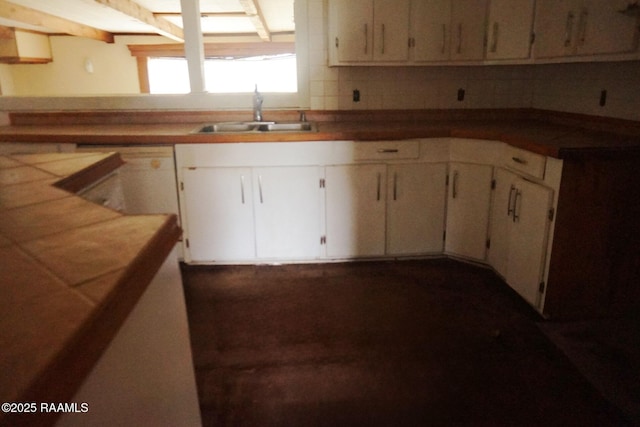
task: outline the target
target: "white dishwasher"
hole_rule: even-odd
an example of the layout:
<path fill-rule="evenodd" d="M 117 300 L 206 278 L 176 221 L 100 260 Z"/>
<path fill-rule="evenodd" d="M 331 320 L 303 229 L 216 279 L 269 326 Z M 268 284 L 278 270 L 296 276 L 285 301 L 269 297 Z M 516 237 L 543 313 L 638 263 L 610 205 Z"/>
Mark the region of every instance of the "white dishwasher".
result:
<path fill-rule="evenodd" d="M 134 146 L 110 145 L 78 145 L 76 151 L 81 152 L 118 152 L 126 163 L 120 168 L 119 173 L 123 191 L 125 211 L 130 214 L 144 214 L 167 213 L 179 214 L 174 155 L 173 146 L 147 145 Z"/>

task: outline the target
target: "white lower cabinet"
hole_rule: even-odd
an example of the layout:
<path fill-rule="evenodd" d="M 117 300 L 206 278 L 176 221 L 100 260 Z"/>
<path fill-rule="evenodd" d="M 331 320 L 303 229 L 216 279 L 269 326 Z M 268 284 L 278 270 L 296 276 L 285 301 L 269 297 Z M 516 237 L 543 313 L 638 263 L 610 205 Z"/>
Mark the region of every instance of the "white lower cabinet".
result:
<path fill-rule="evenodd" d="M 493 166 L 464 163 L 458 163 L 454 162 L 449 164 L 449 169 L 445 252 L 449 254 L 481 261 L 485 261 L 487 232 L 489 220 L 489 211 L 491 195 L 491 184 L 493 172 Z"/>
<path fill-rule="evenodd" d="M 553 204 L 553 190 L 544 186 L 524 179 L 515 174 L 501 168 L 496 168 L 495 178 L 495 192 L 491 211 L 490 242 L 488 261 L 498 273 L 504 277 L 507 283 L 527 301 L 535 307 L 540 307 L 546 251 Z"/>
<path fill-rule="evenodd" d="M 391 255 L 402 255 L 439 253 L 443 252 L 444 236 L 446 188 L 446 177 L 447 169 L 445 163 L 435 164 L 425 164 L 416 163 L 390 165 L 388 169 L 387 218 L 387 231 L 386 254 Z"/>
<path fill-rule="evenodd" d="M 321 243 L 321 193 L 320 188 L 321 168 L 312 166 L 302 166 L 300 167 L 266 167 L 253 169 L 253 195 L 255 214 L 256 254 L 258 259 L 294 259 L 298 260 L 319 258 Z"/>
<path fill-rule="evenodd" d="M 184 255 L 187 262 L 219 262 L 255 259 L 255 235 L 251 168 L 197 168 L 182 168 L 181 195 L 183 199 L 182 209 L 185 249 Z"/>
<path fill-rule="evenodd" d="M 344 258 L 374 256 L 380 256 L 385 254 L 386 164 L 361 164 L 359 165 L 339 165 L 326 167 L 325 195 L 326 199 L 326 255 L 331 258 Z"/>
<path fill-rule="evenodd" d="M 492 141 L 452 139 L 427 141 L 329 141 L 322 143 L 200 144 L 176 146 L 176 154 L 185 261 L 196 263 L 239 263 L 284 262 L 401 256 L 444 255 L 489 264 L 529 303 L 542 310 L 544 302 L 543 286 L 550 243 L 554 196 L 560 185 L 562 162 Z"/>
<path fill-rule="evenodd" d="M 184 196 L 185 236 L 187 240 L 186 257 L 189 262 L 210 262 L 293 259 L 298 260 L 318 258 L 320 254 L 320 171 L 318 167 L 297 167 L 229 168 L 218 167 L 210 168 L 185 168 L 182 172 L 182 191 Z"/>

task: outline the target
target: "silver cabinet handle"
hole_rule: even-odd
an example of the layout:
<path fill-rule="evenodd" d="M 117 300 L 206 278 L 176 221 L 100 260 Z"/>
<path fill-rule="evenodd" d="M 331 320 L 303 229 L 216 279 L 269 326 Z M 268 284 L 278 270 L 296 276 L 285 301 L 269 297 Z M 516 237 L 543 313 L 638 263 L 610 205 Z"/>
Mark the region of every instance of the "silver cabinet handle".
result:
<path fill-rule="evenodd" d="M 385 55 L 385 24 L 382 24 L 381 28 L 382 36 L 381 54 Z"/>
<path fill-rule="evenodd" d="M 520 217 L 518 207 L 518 199 L 522 197 L 522 192 L 518 190 L 516 190 L 513 207 L 513 221 L 514 223 L 518 221 Z"/>
<path fill-rule="evenodd" d="M 512 160 L 517 163 L 520 164 L 524 165 L 528 164 L 527 160 L 514 156 L 513 158 L 512 156 Z"/>
<path fill-rule="evenodd" d="M 441 53 L 443 54 L 445 53 L 446 45 L 446 32 L 447 28 L 446 24 L 442 24 L 442 38 Z"/>
<path fill-rule="evenodd" d="M 396 201 L 397 199 L 397 190 L 398 176 L 397 172 L 394 173 L 393 186 L 393 200 Z"/>
<path fill-rule="evenodd" d="M 454 171 L 453 177 L 452 192 L 452 197 L 454 200 L 457 196 L 458 192 L 458 171 Z"/>
<path fill-rule="evenodd" d="M 376 197 L 377 201 L 380 201 L 381 197 L 381 175 L 379 172 L 377 175 L 377 195 Z"/>
<path fill-rule="evenodd" d="M 581 11 L 579 23 L 579 34 L 578 39 L 581 46 L 585 44 L 586 37 L 587 23 L 588 21 L 589 13 L 587 8 L 583 8 Z"/>
<path fill-rule="evenodd" d="M 262 204 L 264 203 L 262 185 L 262 178 L 260 174 L 258 177 L 259 191 L 259 195 L 260 203 Z"/>
<path fill-rule="evenodd" d="M 567 15 L 567 18 L 565 26 L 565 35 L 564 46 L 566 47 L 570 47 L 572 43 L 573 31 L 574 18 L 575 18 L 573 11 L 569 11 Z"/>
<path fill-rule="evenodd" d="M 364 53 L 367 54 L 368 52 L 368 25 L 366 22 L 364 25 L 364 36 L 365 40 L 364 49 Z"/>
<path fill-rule="evenodd" d="M 378 149 L 377 152 L 382 154 L 387 153 L 397 153 L 400 151 L 397 149 Z"/>
<path fill-rule="evenodd" d="M 498 41 L 499 33 L 499 25 L 498 21 L 493 23 L 492 32 L 492 43 L 490 49 L 491 52 L 493 53 L 497 52 Z"/>
<path fill-rule="evenodd" d="M 458 26 L 458 33 L 457 31 L 458 43 L 457 48 L 456 50 L 458 54 L 461 54 L 462 50 L 462 34 L 463 32 L 462 23 L 459 23 Z"/>
<path fill-rule="evenodd" d="M 513 198 L 513 194 L 516 189 L 514 185 L 511 185 L 509 193 L 508 204 L 507 216 L 511 216 L 514 211 L 513 205 L 512 204 Z"/>
<path fill-rule="evenodd" d="M 244 179 L 244 175 L 241 175 L 240 179 L 241 189 L 241 203 L 244 204 L 245 204 L 245 196 Z"/>

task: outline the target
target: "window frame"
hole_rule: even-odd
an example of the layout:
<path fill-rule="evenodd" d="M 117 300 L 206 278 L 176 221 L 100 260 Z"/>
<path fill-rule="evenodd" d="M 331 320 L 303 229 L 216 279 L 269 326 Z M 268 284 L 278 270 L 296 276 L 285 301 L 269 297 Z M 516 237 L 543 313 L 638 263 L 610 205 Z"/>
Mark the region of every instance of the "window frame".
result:
<path fill-rule="evenodd" d="M 205 59 L 215 57 L 234 57 L 238 58 L 265 55 L 292 54 L 296 54 L 295 42 L 246 42 L 244 43 L 204 43 L 204 55 Z M 172 43 L 168 44 L 128 45 L 131 55 L 135 57 L 137 64 L 139 85 L 141 94 L 150 94 L 150 88 L 148 70 L 148 59 L 152 57 L 157 58 L 182 58 L 186 59 L 185 52 L 185 47 L 183 43 Z"/>

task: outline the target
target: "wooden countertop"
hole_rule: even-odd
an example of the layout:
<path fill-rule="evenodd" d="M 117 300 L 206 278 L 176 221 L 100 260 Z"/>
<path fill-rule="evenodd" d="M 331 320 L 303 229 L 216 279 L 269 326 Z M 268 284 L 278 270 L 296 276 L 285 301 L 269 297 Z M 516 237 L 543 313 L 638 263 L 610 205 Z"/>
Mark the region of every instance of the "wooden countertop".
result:
<path fill-rule="evenodd" d="M 0 402 L 35 402 L 39 406 L 40 402 L 62 403 L 69 401 L 117 332 L 179 237 L 180 232 L 175 215 L 127 215 L 89 202 L 72 194 L 119 167 L 123 163 L 118 154 L 68 153 L 0 156 L 0 360 Z M 0 425 L 51 425 L 57 414 L 12 414 L 3 411 L 0 415 Z"/>
<path fill-rule="evenodd" d="M 0 142 L 46 142 L 88 144 L 161 144 L 251 142 L 321 141 L 338 140 L 387 140 L 413 138 L 456 137 L 499 140 L 540 154 L 563 158 L 580 151 L 640 151 L 640 123 L 627 121 L 531 110 L 453 111 L 417 111 L 307 112 L 307 118 L 317 124 L 317 130 L 309 132 L 276 132 L 197 134 L 192 132 L 203 124 L 224 121 L 246 120 L 249 112 L 186 112 L 104 113 L 23 113 L 12 115 L 12 125 L 0 127 Z M 297 112 L 275 112 L 264 112 L 269 120 L 290 121 L 297 118 Z"/>

